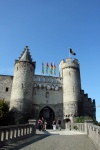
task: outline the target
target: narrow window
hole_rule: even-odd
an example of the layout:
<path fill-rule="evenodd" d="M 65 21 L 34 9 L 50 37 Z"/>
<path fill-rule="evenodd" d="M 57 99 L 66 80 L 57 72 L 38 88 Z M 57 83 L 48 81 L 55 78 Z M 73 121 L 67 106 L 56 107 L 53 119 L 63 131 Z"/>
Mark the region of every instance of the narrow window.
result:
<path fill-rule="evenodd" d="M 36 90 L 34 88 L 34 95 L 36 95 Z"/>
<path fill-rule="evenodd" d="M 49 92 L 46 92 L 45 95 L 46 98 L 49 98 Z"/>
<path fill-rule="evenodd" d="M 45 82 L 45 78 L 44 76 L 44 81 L 42 82 Z"/>
<path fill-rule="evenodd" d="M 22 90 L 23 88 L 23 82 L 22 84 Z"/>
<path fill-rule="evenodd" d="M 73 92 L 75 92 L 75 86 L 73 86 Z"/>
<path fill-rule="evenodd" d="M 8 92 L 9 88 L 7 86 L 5 91 Z"/>

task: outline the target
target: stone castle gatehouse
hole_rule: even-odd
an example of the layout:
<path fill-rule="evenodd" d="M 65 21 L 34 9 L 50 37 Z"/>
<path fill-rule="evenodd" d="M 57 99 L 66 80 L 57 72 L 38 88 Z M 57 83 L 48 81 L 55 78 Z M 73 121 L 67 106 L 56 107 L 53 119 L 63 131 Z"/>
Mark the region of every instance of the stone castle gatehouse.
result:
<path fill-rule="evenodd" d="M 32 61 L 32 59 L 28 48 L 27 45 L 21 56 L 18 60 L 15 61 L 14 70 L 14 76 L 4 75 L 0 75 L 0 99 L 3 99 L 9 102 L 11 111 L 19 112 L 24 115 L 28 114 L 32 116 L 32 118 L 37 119 L 43 116 L 47 121 L 49 126 L 50 125 L 51 125 L 53 120 L 61 119 L 62 121 L 65 119 L 69 120 L 73 122 L 75 117 L 80 116 L 89 116 L 93 118 L 95 118 L 95 100 L 88 97 L 81 88 L 80 68 L 79 63 L 77 59 L 67 58 L 66 60 L 62 60 L 59 65 L 59 77 L 50 76 L 38 75 L 35 74 L 36 62 Z"/>

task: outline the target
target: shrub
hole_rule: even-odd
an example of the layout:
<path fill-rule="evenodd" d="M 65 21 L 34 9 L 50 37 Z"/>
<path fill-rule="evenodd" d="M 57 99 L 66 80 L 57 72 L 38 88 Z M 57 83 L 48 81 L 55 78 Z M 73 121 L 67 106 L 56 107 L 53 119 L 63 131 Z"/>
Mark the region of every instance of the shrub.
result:
<path fill-rule="evenodd" d="M 92 118 L 88 116 L 79 116 L 81 117 L 77 117 L 76 122 L 77 123 L 84 123 L 85 120 L 92 120 Z"/>
<path fill-rule="evenodd" d="M 73 129 L 78 130 L 78 127 L 76 125 L 72 127 L 75 128 Z"/>
<path fill-rule="evenodd" d="M 8 125 L 8 121 L 9 111 L 9 105 L 7 104 L 8 103 L 3 100 L 0 100 L 0 125 Z"/>

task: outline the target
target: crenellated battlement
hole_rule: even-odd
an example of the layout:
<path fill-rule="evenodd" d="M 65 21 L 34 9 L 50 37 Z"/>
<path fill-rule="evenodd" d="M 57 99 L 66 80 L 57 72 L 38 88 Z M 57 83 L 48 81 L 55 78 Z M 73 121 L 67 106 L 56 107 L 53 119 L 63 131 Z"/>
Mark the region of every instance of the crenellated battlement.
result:
<path fill-rule="evenodd" d="M 45 83 L 49 83 L 53 84 L 51 83 L 58 84 L 62 84 L 62 82 L 63 82 L 61 77 L 57 77 L 49 76 L 38 75 L 34 75 L 33 80 L 34 82 Z"/>
<path fill-rule="evenodd" d="M 80 71 L 80 68 L 79 63 L 77 59 L 67 58 L 65 61 L 64 59 L 60 62 L 59 67 L 60 76 L 62 77 L 64 75 L 62 73 L 63 69 L 70 68 L 72 68 Z"/>
<path fill-rule="evenodd" d="M 54 90 L 58 90 L 58 89 L 62 88 L 62 78 L 58 77 L 49 76 L 35 75 L 33 78 L 33 82 L 34 88 L 46 88 L 50 90 L 50 89 Z"/>
<path fill-rule="evenodd" d="M 86 93 L 85 95 L 84 90 L 81 90 L 82 98 L 83 96 L 83 101 L 87 103 L 95 104 L 95 100 L 90 98 L 88 98 L 88 94 Z"/>
<path fill-rule="evenodd" d="M 61 61 L 59 65 L 60 68 L 64 69 L 65 68 L 70 68 L 68 67 L 72 68 L 76 68 L 79 69 L 79 63 L 77 59 L 74 59 L 74 60 L 71 58 L 67 58 L 66 61 L 64 60 Z"/>

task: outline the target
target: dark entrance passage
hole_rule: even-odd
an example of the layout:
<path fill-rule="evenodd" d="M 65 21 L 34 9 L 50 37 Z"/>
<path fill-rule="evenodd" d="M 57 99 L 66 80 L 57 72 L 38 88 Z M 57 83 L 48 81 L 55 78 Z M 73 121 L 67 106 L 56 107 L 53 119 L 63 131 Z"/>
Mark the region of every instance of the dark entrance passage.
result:
<path fill-rule="evenodd" d="M 71 122 L 72 121 L 68 118 L 64 119 L 65 123 Z"/>
<path fill-rule="evenodd" d="M 45 107 L 40 111 L 39 118 L 43 118 L 42 117 L 47 121 L 47 127 L 48 129 L 52 128 L 52 125 L 54 118 L 55 120 L 55 116 L 54 111 L 49 107 L 47 106 Z"/>

